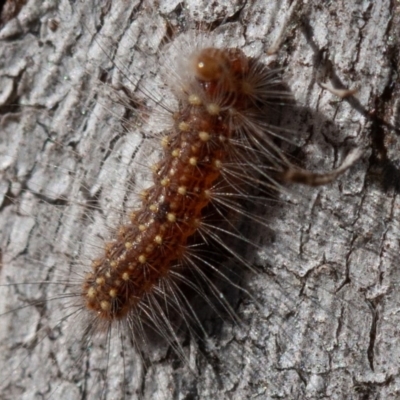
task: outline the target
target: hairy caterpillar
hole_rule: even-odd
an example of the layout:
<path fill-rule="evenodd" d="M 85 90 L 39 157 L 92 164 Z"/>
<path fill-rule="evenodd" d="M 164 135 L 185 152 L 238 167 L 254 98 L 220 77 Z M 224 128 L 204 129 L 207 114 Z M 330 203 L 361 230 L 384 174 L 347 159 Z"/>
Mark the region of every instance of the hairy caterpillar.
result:
<path fill-rule="evenodd" d="M 351 239 L 360 240 L 357 230 L 363 231 L 362 227 L 357 228 L 355 233 L 350 228 L 354 220 L 352 216 L 354 212 L 348 214 L 344 213 L 344 205 L 350 204 L 354 207 L 361 207 L 356 195 L 360 189 L 360 182 L 357 175 L 352 177 L 346 176 L 347 184 L 343 182 L 343 190 L 348 192 L 345 200 L 337 198 L 338 192 L 334 193 L 337 186 L 316 191 L 301 188 L 304 199 L 295 195 L 288 195 L 298 202 L 303 200 L 306 205 L 308 196 L 315 200 L 309 209 L 285 207 L 275 209 L 281 218 L 269 218 L 270 229 L 276 233 L 276 243 L 269 243 L 264 253 L 267 257 L 271 266 L 266 269 L 268 273 L 264 274 L 260 274 L 255 280 L 251 279 L 247 286 L 256 294 L 257 299 L 271 309 L 270 318 L 261 318 L 250 304 L 243 303 L 240 312 L 248 318 L 250 328 L 248 332 L 225 324 L 223 334 L 216 335 L 220 341 L 217 345 L 218 352 L 208 350 L 209 359 L 200 358 L 196 364 L 202 372 L 194 385 L 191 373 L 185 373 L 185 365 L 178 366 L 173 374 L 174 365 L 169 362 L 168 356 L 163 353 L 154 356 L 150 368 L 145 371 L 141 369 L 137 354 L 130 363 L 128 351 L 124 352 L 126 372 L 126 376 L 132 376 L 139 377 L 140 384 L 131 382 L 120 385 L 125 391 L 129 389 L 134 397 L 136 384 L 142 388 L 143 397 L 152 398 L 169 398 L 180 395 L 182 396 L 197 395 L 204 398 L 220 398 L 232 396 L 232 389 L 237 396 L 246 398 L 258 393 L 262 397 L 271 397 L 279 393 L 283 393 L 290 397 L 290 393 L 295 393 L 293 397 L 300 396 L 305 393 L 312 397 L 335 389 L 335 367 L 330 371 L 326 362 L 326 354 L 331 347 L 335 348 L 336 342 L 344 346 L 343 354 L 348 347 L 351 340 L 345 340 L 340 337 L 335 340 L 328 333 L 330 325 L 323 323 L 323 317 L 332 319 L 334 325 L 344 327 L 350 338 L 361 344 L 355 346 L 353 356 L 359 354 L 359 358 L 355 357 L 358 368 L 368 365 L 366 354 L 368 344 L 364 342 L 366 336 L 354 329 L 354 323 L 350 320 L 355 317 L 350 312 L 347 307 L 355 312 L 367 315 L 366 327 L 370 321 L 371 315 L 368 311 L 368 304 L 362 301 L 362 293 L 349 290 L 349 298 L 336 292 L 342 281 L 341 277 L 348 275 L 345 268 L 353 274 L 356 287 L 369 287 L 369 282 L 362 279 L 360 264 L 364 270 L 376 263 L 363 261 L 376 252 L 374 237 L 380 235 L 375 231 L 367 246 L 355 246 Z M 52 138 L 53 128 L 47 132 L 41 128 L 53 125 L 37 123 L 37 115 L 29 126 L 32 131 L 42 137 L 47 145 L 62 143 L 59 148 L 59 152 L 49 153 L 55 158 L 43 159 L 37 163 L 38 167 L 45 165 L 57 172 L 51 182 L 43 182 L 46 191 L 42 194 L 45 200 L 54 199 L 55 203 L 43 209 L 45 216 L 51 209 L 55 214 L 49 217 L 48 230 L 54 229 L 54 234 L 61 232 L 65 235 L 60 242 L 62 248 L 56 252 L 51 248 L 57 245 L 51 239 L 48 247 L 42 245 L 39 249 L 39 256 L 48 252 L 48 263 L 60 266 L 62 258 L 66 256 L 65 265 L 70 265 L 67 252 L 69 243 L 73 240 L 67 235 L 74 235 L 75 231 L 67 232 L 75 227 L 73 219 L 75 210 L 78 216 L 85 199 L 73 198 L 68 205 L 69 209 L 58 218 L 58 210 L 64 210 L 65 205 L 56 202 L 62 202 L 79 172 L 71 174 L 65 173 L 73 169 L 76 156 L 75 148 L 77 140 L 75 135 L 70 136 L 72 131 L 76 136 L 80 125 L 68 127 L 64 130 L 55 131 L 56 139 Z M 113 383 L 121 379 L 121 363 L 114 363 L 114 357 L 117 358 L 118 352 L 109 352 L 110 363 L 104 362 L 104 354 L 107 354 L 107 346 L 97 356 L 88 351 L 90 362 L 87 376 L 82 372 L 72 374 L 73 378 L 66 379 L 71 375 L 72 368 L 76 366 L 77 362 L 73 357 L 69 362 L 63 358 L 58 361 L 57 347 L 52 347 L 51 339 L 47 346 L 54 349 L 48 353 L 54 354 L 54 359 L 49 361 L 49 368 L 42 364 L 48 361 L 45 353 L 41 353 L 41 348 L 49 341 L 47 338 L 38 344 L 34 340 L 37 336 L 37 320 L 41 316 L 34 313 L 31 306 L 25 310 L 27 315 L 32 314 L 33 321 L 26 320 L 22 322 L 22 326 L 28 326 L 32 328 L 31 337 L 16 338 L 16 343 L 28 343 L 27 349 L 20 345 L 15 349 L 16 353 L 28 351 L 31 344 L 37 351 L 38 359 L 41 364 L 36 368 L 40 371 L 47 372 L 56 366 L 61 370 L 61 375 L 65 374 L 65 378 L 53 383 L 50 390 L 44 395 L 51 396 L 56 389 L 54 396 L 64 393 L 66 398 L 73 398 L 77 395 L 83 397 L 82 392 L 86 396 L 96 398 L 96 387 L 101 391 L 104 386 L 96 382 L 94 377 L 103 374 L 108 382 L 108 395 L 119 398 L 118 392 Z M 95 117 L 90 122 L 85 122 L 86 115 L 82 117 L 82 123 L 89 125 L 102 121 L 105 129 L 103 140 L 100 128 L 83 130 L 88 137 L 86 153 L 79 149 L 83 157 L 82 165 L 87 163 L 89 156 L 102 165 L 102 148 L 117 156 L 103 162 L 118 164 L 118 155 L 127 156 L 122 152 L 118 154 L 118 149 L 134 149 L 141 143 L 141 138 L 135 138 L 136 142 L 121 146 L 116 138 L 114 142 L 121 147 L 111 149 L 97 144 L 107 143 L 114 124 L 112 120 L 102 120 L 100 113 L 111 115 L 117 125 L 119 120 L 128 121 L 125 117 L 124 110 L 111 102 L 105 105 L 106 98 L 98 99 Z M 325 101 L 332 101 L 332 96 L 323 92 L 319 92 L 323 96 L 321 102 L 312 104 L 308 100 L 307 96 L 298 100 L 303 103 L 308 104 L 312 110 L 323 106 L 334 115 L 341 112 L 346 121 L 351 121 L 350 128 L 345 122 L 346 132 L 338 132 L 332 127 L 325 130 L 326 142 L 316 146 L 299 132 L 299 144 L 308 144 L 302 147 L 306 153 L 312 151 L 316 161 L 321 154 L 321 159 L 335 152 L 327 144 L 336 139 L 339 144 L 350 133 L 354 135 L 353 120 L 345 114 L 354 112 L 352 108 L 343 104 L 330 108 L 329 103 L 322 106 L 318 104 Z M 53 122 L 62 121 L 61 125 L 65 124 L 65 120 L 70 120 L 68 111 L 73 110 L 76 105 L 80 106 L 79 111 L 86 114 L 92 103 L 85 103 L 84 89 L 88 83 L 82 79 L 82 86 L 77 88 L 78 97 L 68 96 L 71 84 L 66 92 L 56 92 L 51 96 L 43 89 L 46 95 L 41 95 L 40 90 L 34 94 L 30 93 L 25 101 L 40 104 L 51 110 L 55 107 L 56 111 Z M 18 238 L 16 244 L 11 248 L 15 252 L 7 255 L 13 260 L 24 253 L 27 236 L 31 231 L 38 217 L 30 218 L 31 215 L 36 215 L 36 201 L 28 196 L 23 198 L 24 205 L 21 209 L 21 214 L 14 224 L 16 231 L 6 237 Z M 124 198 L 120 196 L 122 184 L 117 184 L 113 191 L 107 185 L 107 194 L 94 199 L 89 195 L 89 199 L 95 200 L 104 208 L 108 208 L 111 215 L 105 225 L 111 225 L 120 214 L 119 207 Z M 111 14 L 104 13 L 106 20 L 100 24 L 103 29 L 100 42 L 103 48 L 95 42 L 92 48 L 92 52 L 102 54 L 104 64 L 112 64 L 103 50 L 107 45 L 107 29 L 114 34 L 108 23 L 115 29 L 116 24 L 122 24 L 119 19 L 117 23 L 111 18 Z M 74 77 L 74 70 L 85 62 L 81 59 L 87 50 L 78 50 L 81 43 L 77 42 L 75 51 L 71 52 L 77 57 L 68 59 L 65 65 L 65 74 L 57 70 L 57 75 Z M 263 46 L 263 41 L 267 35 L 259 28 L 263 26 L 260 22 L 254 27 L 249 26 L 246 30 L 246 38 L 255 48 Z M 295 90 L 300 81 L 309 82 L 304 76 L 298 76 L 308 68 L 301 68 L 294 62 L 288 64 L 288 80 L 290 85 Z M 241 21 L 247 21 L 246 17 L 262 20 L 267 14 L 264 4 L 255 4 L 245 10 L 241 16 Z M 26 282 L 45 282 L 49 279 L 46 272 L 37 267 L 33 268 L 33 259 L 26 267 L 30 267 Z M 285 242 L 281 240 L 288 231 L 288 236 L 297 231 L 302 222 L 301 210 L 308 210 L 307 217 L 310 227 L 300 232 L 298 242 L 292 240 Z M 50 324 L 45 321 L 45 325 L 51 327 L 56 325 L 62 316 L 68 315 L 68 311 L 59 308 L 63 303 L 54 302 L 46 302 L 46 308 L 56 308 Z M 40 297 L 41 288 L 18 285 L 17 292 L 20 296 L 33 290 L 33 299 Z M 334 258 L 341 252 L 335 248 L 341 247 L 354 249 L 344 253 L 352 255 L 348 260 L 350 265 L 339 262 Z M 32 392 L 26 392 L 27 398 L 32 398 L 38 387 L 44 388 L 43 384 L 49 384 L 48 375 L 43 375 L 43 383 L 37 381 L 29 385 Z M 294 34 L 298 51 L 310 50 L 305 36 L 298 34 Z M 234 30 L 238 27 L 234 24 L 227 24 L 226 31 L 223 36 L 226 41 L 228 36 L 241 37 L 245 36 Z M 314 320 L 302 317 L 302 313 L 311 312 L 315 312 L 314 318 L 320 322 L 317 328 L 313 326 L 307 327 L 307 323 Z M 90 179 L 96 182 L 96 169 L 85 176 L 84 187 L 92 187 L 89 183 Z M 277 24 L 283 12 L 278 12 L 278 3 L 270 5 Z M 96 375 L 95 357 L 103 358 L 103 371 Z M 5 160 L 14 159 L 10 153 L 12 149 L 12 140 L 16 138 L 10 134 L 10 141 L 7 145 L 7 152 Z M 106 175 L 112 169 L 108 165 L 103 171 L 102 182 L 110 182 L 111 178 Z M 145 42 L 148 47 L 135 54 L 148 56 L 151 60 L 151 47 Z M 10 128 L 18 121 L 9 114 L 4 120 Z M 310 12 L 312 17 L 321 12 L 326 16 L 325 10 L 319 11 L 318 7 L 311 7 Z M 120 2 L 120 15 L 129 14 L 126 8 L 126 3 Z M 345 214 L 344 223 L 338 230 L 336 223 L 336 219 Z M 28 167 L 24 171 L 23 164 L 17 168 L 17 177 L 23 176 Z M 114 177 L 122 174 L 126 168 L 126 163 L 124 159 L 119 170 Z M 70 100 L 69 107 L 57 109 L 61 98 L 67 104 Z M 336 323 L 336 315 L 346 315 L 345 322 Z M 65 29 L 68 19 L 64 15 L 59 30 Z M 23 367 L 14 364 L 9 371 L 14 369 L 18 373 L 23 371 Z M 278 361 L 272 357 L 274 344 L 278 350 L 274 353 L 280 356 Z M 252 361 L 247 364 L 243 361 L 239 362 L 241 354 Z M 23 226 L 26 235 L 19 236 L 18 226 Z M 331 165 L 314 166 L 314 169 L 329 169 Z M 191 345 L 192 356 L 196 358 L 196 354 L 201 354 Z M 310 59 L 315 55 L 311 52 L 303 56 L 305 60 Z M 337 389 L 339 393 L 346 393 L 344 384 Z M 132 164 L 136 167 L 148 160 L 143 159 Z M 49 334 L 50 338 L 57 338 L 57 329 Z M 72 151 L 72 156 L 68 157 L 66 150 L 68 144 Z M 11 298 L 11 309 L 16 309 L 15 299 Z M 129 171 L 139 181 L 138 171 Z M 150 90 L 151 78 L 143 85 Z M 340 275 L 336 278 L 325 271 L 330 271 Z M 13 281 L 21 283 L 22 278 L 18 275 Z M 12 376 L 11 382 L 24 383 Z M 296 126 L 296 116 L 289 115 L 294 121 L 292 126 Z M 154 54 L 158 55 L 159 51 L 156 42 Z M 91 75 L 94 82 L 98 82 L 98 76 Z M 269 33 L 273 34 L 271 24 L 267 28 Z M 296 78 L 291 81 L 290 76 L 296 72 Z M 258 352 L 259 346 L 269 350 Z M 333 52 L 334 44 L 330 43 L 329 50 Z M 321 285 L 315 287 L 311 284 L 316 281 Z M 316 85 L 310 91 L 320 91 Z M 31 162 L 37 159 L 33 151 Z M 8 209 L 4 207 L 6 211 L 2 214 L 6 219 Z M 94 243 L 90 244 L 88 251 L 93 250 Z M 46 231 L 46 237 L 50 239 L 51 233 Z M 79 348 L 76 352 L 79 356 L 83 353 Z M 266 361 L 271 368 L 263 368 Z M 207 20 L 207 15 L 203 15 L 200 20 Z M 239 374 L 244 365 L 249 367 Z M 304 336 L 297 336 L 301 331 L 305 332 Z M 118 53 L 116 60 L 121 61 L 121 57 Z M 321 125 L 328 123 L 321 118 Z M 325 376 L 330 372 L 331 381 Z M 43 285 L 51 291 L 51 285 Z M 367 95 L 361 91 L 360 98 Z M 304 297 L 298 295 L 303 289 Z M 30 236 L 30 242 L 34 241 L 35 237 Z M 310 336 L 315 328 L 315 337 Z M 246 386 L 246 382 L 251 382 L 251 387 Z M 79 182 L 75 184 L 78 188 L 82 186 Z M 213 357 L 217 357 L 217 361 L 213 364 Z M 240 378 L 236 381 L 235 371 Z M 196 15 L 192 13 L 191 18 L 196 19 Z M 353 113 L 351 118 L 356 118 L 357 114 Z M 304 293 L 304 290 L 309 290 L 313 293 Z M 319 224 L 323 224 L 325 228 L 321 229 Z M 130 82 L 124 82 L 128 88 Z M 127 178 L 126 185 L 131 185 Z M 307 64 L 306 60 L 299 64 Z M 94 141 L 95 149 L 91 149 Z M 333 305 L 336 301 L 338 309 Z M 86 385 L 82 390 L 82 382 Z M 78 34 L 73 28 L 72 33 Z M 66 41 L 66 47 L 71 42 Z M 377 194 L 373 191 L 371 197 Z M 285 387 L 285 381 L 290 383 Z M 85 15 L 84 7 L 81 12 Z M 47 66 L 46 71 L 52 70 Z M 98 247 L 103 241 L 99 240 Z M 371 378 L 365 377 L 366 382 Z M 66 6 L 61 10 L 68 10 Z M 284 306 L 289 309 L 283 311 Z M 274 275 L 271 279 L 269 273 Z M 68 338 L 70 345 L 72 339 Z M 97 193 L 93 188 L 92 193 Z M 31 206 L 33 211 L 28 211 Z M 304 352 L 299 351 L 304 347 Z M 18 189 L 12 189 L 18 193 Z M 375 214 L 368 212 L 370 216 Z M 84 231 L 84 235 L 90 235 Z M 52 296 L 50 291 L 48 298 Z M 235 349 L 235 353 L 229 351 Z M 135 5 L 131 4 L 132 10 Z M 58 222 L 52 224 L 53 220 Z M 77 386 L 77 381 L 81 386 Z M 152 24 L 148 25 L 153 28 Z"/>

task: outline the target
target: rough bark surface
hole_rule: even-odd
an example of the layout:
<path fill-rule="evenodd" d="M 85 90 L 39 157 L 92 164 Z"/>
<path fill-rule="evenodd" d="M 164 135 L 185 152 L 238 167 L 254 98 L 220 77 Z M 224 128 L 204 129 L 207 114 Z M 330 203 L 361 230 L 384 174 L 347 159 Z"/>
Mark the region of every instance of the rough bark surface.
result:
<path fill-rule="evenodd" d="M 297 103 L 283 114 L 282 125 L 296 133 L 293 139 L 300 150 L 295 157 L 310 170 L 329 170 L 339 165 L 351 145 L 365 147 L 365 155 L 351 170 L 331 185 L 318 188 L 291 186 L 268 211 L 268 233 L 250 225 L 243 228 L 263 249 L 248 255 L 249 263 L 259 268 L 259 273 L 245 273 L 241 284 L 254 298 L 233 291 L 238 300 L 234 304 L 243 324 L 203 319 L 211 338 L 203 343 L 187 337 L 183 345 L 190 365 L 179 360 L 175 354 L 162 346 L 144 362 L 123 342 L 124 351 L 118 350 L 118 331 L 114 343 L 82 349 L 79 340 L 82 331 L 80 315 L 61 321 L 69 312 L 65 298 L 49 301 L 63 293 L 63 282 L 75 257 L 89 258 L 94 245 L 101 246 L 103 232 L 116 223 L 122 203 L 128 210 L 149 172 L 139 168 L 158 156 L 139 132 L 139 122 L 101 86 L 104 79 L 115 88 L 123 86 L 134 92 L 138 78 L 148 94 L 163 93 L 159 67 L 165 60 L 160 54 L 166 34 L 179 38 L 179 29 L 195 26 L 215 30 L 224 44 L 235 44 L 248 54 L 272 62 L 265 53 L 274 41 L 288 13 L 290 2 L 274 0 L 196 2 L 160 1 L 157 6 L 139 1 L 76 2 L 31 0 L 0 31 L 0 185 L 1 283 L 19 283 L 1 287 L 0 348 L 0 399 L 56 398 L 61 399 L 112 398 L 177 399 L 323 399 L 395 399 L 400 397 L 400 367 L 399 214 L 398 179 L 399 123 L 399 47 L 400 5 L 394 0 L 322 2 L 315 0 L 301 2 L 285 32 L 285 39 L 275 59 L 284 67 L 284 77 Z M 319 82 L 359 89 L 357 95 L 343 101 L 320 87 Z M 147 94 L 139 93 L 135 107 L 140 110 Z M 126 135 L 120 120 L 130 125 L 131 134 Z M 90 202 L 97 206 L 94 211 L 84 205 Z"/>

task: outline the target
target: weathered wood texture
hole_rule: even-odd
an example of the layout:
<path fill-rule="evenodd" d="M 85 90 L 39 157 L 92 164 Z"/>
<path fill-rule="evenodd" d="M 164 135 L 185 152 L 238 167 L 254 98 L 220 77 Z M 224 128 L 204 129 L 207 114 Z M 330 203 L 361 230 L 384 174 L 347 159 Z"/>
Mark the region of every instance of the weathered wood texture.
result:
<path fill-rule="evenodd" d="M 114 88 L 122 81 L 132 91 L 140 73 L 141 83 L 151 94 L 161 90 L 158 76 L 162 38 L 167 34 L 165 22 L 180 3 L 172 0 L 159 2 L 159 8 L 137 1 L 72 2 L 31 0 L 0 30 L 0 182 L 1 282 L 21 284 L 0 288 L 2 315 L 0 319 L 0 399 L 56 398 L 61 399 L 99 398 L 107 380 L 106 398 L 180 399 L 320 399 L 394 399 L 400 397 L 399 199 L 392 188 L 384 192 L 382 171 L 395 167 L 400 144 L 393 126 L 398 121 L 400 85 L 398 75 L 400 4 L 394 0 L 322 1 L 313 0 L 301 3 L 285 33 L 285 40 L 276 57 L 297 104 L 285 112 L 282 124 L 293 130 L 293 140 L 302 150 L 296 157 L 310 170 L 329 170 L 339 165 L 350 146 L 364 146 L 365 154 L 358 164 L 333 184 L 319 188 L 291 187 L 287 194 L 281 195 L 266 217 L 271 229 L 267 233 L 247 225 L 246 231 L 258 230 L 256 240 L 262 249 L 247 259 L 261 268 L 258 274 L 245 274 L 242 284 L 265 310 L 257 310 L 253 301 L 238 293 L 237 311 L 243 322 L 239 327 L 228 321 L 213 330 L 214 320 L 206 321 L 212 336 L 205 344 L 191 339 L 183 343 L 195 375 L 165 348 L 151 354 L 147 369 L 136 354 L 113 347 L 106 361 L 107 346 L 87 348 L 83 357 L 79 344 L 82 320 L 77 315 L 59 325 L 60 318 L 69 314 L 65 299 L 41 302 L 64 293 L 59 279 L 64 279 L 76 254 L 86 255 L 85 239 L 92 237 L 88 250 L 100 244 L 105 225 L 113 225 L 123 202 L 129 208 L 125 193 L 137 192 L 146 176 L 138 174 L 138 165 L 147 165 L 148 159 L 156 156 L 137 132 L 137 120 L 129 135 L 124 134 L 120 119 L 132 117 L 108 95 L 99 80 L 112 77 Z M 273 42 L 288 11 L 288 2 L 276 0 L 217 2 L 188 2 L 181 12 L 192 26 L 202 21 L 202 28 L 213 27 L 224 40 L 269 63 L 266 51 Z M 319 81 L 360 88 L 355 98 L 340 100 L 319 86 Z M 95 197 L 100 211 L 89 212 L 81 205 Z M 114 63 L 127 68 L 132 77 L 130 83 Z M 38 304 L 17 310 L 19 306 L 36 300 Z M 173 23 L 185 28 L 185 20 L 175 19 Z M 44 282 L 27 286 L 22 282 Z"/>

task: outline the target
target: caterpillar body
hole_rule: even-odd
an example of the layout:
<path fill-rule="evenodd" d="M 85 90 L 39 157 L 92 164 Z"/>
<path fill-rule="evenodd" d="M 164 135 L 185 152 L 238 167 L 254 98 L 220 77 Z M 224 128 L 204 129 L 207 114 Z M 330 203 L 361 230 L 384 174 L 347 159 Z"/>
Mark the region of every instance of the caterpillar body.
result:
<path fill-rule="evenodd" d="M 189 2 L 184 4 L 190 19 L 181 7 L 159 2 L 157 12 L 148 13 L 148 5 L 127 2 L 97 3 L 92 15 L 85 4 L 62 2 L 57 6 L 58 29 L 41 30 L 41 44 L 47 46 L 65 28 L 65 35 L 43 69 L 33 54 L 39 43 L 31 37 L 33 65 L 11 63 L 13 76 L 26 69 L 20 82 L 23 128 L 19 130 L 19 113 L 5 112 L 2 122 L 9 139 L 3 159 L 4 199 L 2 207 L 4 308 L 2 338 L 4 370 L 0 382 L 5 398 L 205 398 L 342 397 L 371 381 L 376 382 L 397 365 L 393 354 L 385 368 L 375 350 L 377 320 L 369 305 L 387 289 L 383 283 L 373 283 L 379 267 L 397 262 L 389 229 L 377 229 L 369 238 L 356 216 L 369 203 L 368 214 L 377 200 L 391 202 L 369 187 L 363 202 L 357 196 L 365 181 L 365 169 L 360 167 L 331 187 L 294 189 L 278 196 L 272 193 L 282 183 L 279 176 L 293 163 L 286 161 L 295 141 L 316 164 L 311 169 L 330 170 L 341 164 L 340 144 L 363 136 L 367 118 L 345 103 L 330 104 L 332 94 L 321 92 L 319 102 L 308 101 L 317 84 L 300 100 L 331 115 L 341 114 L 346 129 L 338 129 L 317 111 L 311 119 L 327 126 L 323 134 L 310 141 L 306 131 L 294 130 L 299 120 L 312 112 L 291 106 L 276 127 L 265 118 L 267 108 L 272 115 L 287 101 L 261 55 L 268 47 L 265 41 L 290 9 L 290 4 L 238 4 L 230 8 L 220 2 L 212 10 L 226 19 L 214 29 L 216 18 Z M 285 78 L 294 92 L 300 81 L 313 82 L 312 67 L 305 76 L 301 76 L 313 56 L 308 36 L 291 30 L 296 51 L 282 50 L 288 58 Z M 329 12 L 313 4 L 309 8 L 311 19 Z M 35 14 L 28 5 L 18 21 L 31 21 Z M 113 96 L 92 89 L 104 80 Z M 68 89 L 59 89 L 62 75 L 70 78 Z M 221 270 L 215 248 L 224 254 Z M 360 102 L 368 98 L 367 89 L 361 88 Z M 244 32 L 234 18 L 249 24 Z M 152 331 L 166 340 L 164 344 L 152 337 Z M 55 17 L 43 5 L 41 15 Z M 265 206 L 265 198 L 282 204 Z M 30 150 L 24 147 L 32 144 L 37 137 L 37 148 Z M 38 84 L 44 71 L 47 78 L 44 85 Z M 348 376 L 338 374 L 344 363 Z M 63 53 L 72 45 L 71 58 Z M 171 37 L 169 46 L 164 44 L 163 37 Z M 382 256 L 390 240 L 392 249 Z M 265 32 L 260 20 L 268 19 Z"/>

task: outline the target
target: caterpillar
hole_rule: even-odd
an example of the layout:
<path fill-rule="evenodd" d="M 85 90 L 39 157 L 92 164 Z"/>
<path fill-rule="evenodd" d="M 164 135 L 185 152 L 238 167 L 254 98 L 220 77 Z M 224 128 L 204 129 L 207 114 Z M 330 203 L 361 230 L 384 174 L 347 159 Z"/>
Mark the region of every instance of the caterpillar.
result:
<path fill-rule="evenodd" d="M 183 346 L 170 353 L 168 347 L 155 347 L 159 351 L 146 353 L 150 360 L 142 360 L 120 331 L 112 337 L 99 335 L 99 347 L 81 346 L 78 338 L 86 332 L 84 323 L 69 317 L 68 291 L 62 296 L 66 275 L 73 281 L 82 280 L 93 259 L 93 249 L 102 249 L 110 227 L 118 226 L 119 219 L 138 206 L 137 195 L 152 182 L 152 173 L 147 166 L 159 153 L 160 142 L 150 127 L 166 125 L 162 113 L 147 116 L 146 100 L 156 92 L 164 106 L 175 100 L 163 96 L 162 79 L 153 86 L 160 60 L 163 33 L 157 34 L 155 43 L 145 39 L 147 33 L 156 30 L 185 29 L 184 11 L 160 2 L 156 22 L 151 22 L 139 5 L 113 2 L 110 10 L 99 7 L 98 22 L 86 21 L 89 5 L 62 3 L 58 9 L 60 23 L 57 30 L 45 33 L 44 45 L 60 32 L 71 32 L 61 49 L 74 45 L 73 56 L 62 62 L 61 51 L 53 53 L 54 71 L 47 64 L 44 70 L 53 80 L 56 90 L 39 85 L 36 91 L 28 89 L 19 102 L 29 110 L 24 118 L 25 131 L 14 131 L 20 120 L 17 113 L 4 113 L 4 132 L 13 132 L 6 143 L 3 171 L 14 174 L 12 179 L 7 175 L 2 212 L 6 246 L 2 247 L 4 276 L 15 285 L 5 286 L 9 313 L 0 317 L 7 328 L 4 339 L 11 339 L 12 361 L 1 384 L 10 396 L 32 398 L 39 393 L 44 397 L 89 398 L 110 397 L 185 398 L 249 398 L 255 395 L 267 398 L 275 396 L 310 397 L 345 393 L 362 391 L 372 378 L 365 376 L 354 384 L 358 369 L 371 371 L 371 345 L 376 339 L 378 320 L 368 307 L 386 286 L 372 284 L 384 246 L 390 239 L 390 230 L 376 230 L 368 236 L 356 216 L 376 202 L 377 191 L 371 186 L 362 203 L 357 195 L 363 186 L 366 167 L 346 176 L 335 185 L 318 189 L 298 188 L 281 195 L 279 205 L 268 210 L 268 226 L 273 235 L 258 239 L 264 246 L 257 256 L 249 253 L 242 263 L 262 265 L 263 273 L 247 275 L 247 282 L 238 284 L 252 296 L 241 298 L 233 284 L 226 293 L 241 299 L 237 309 L 243 323 L 236 326 L 227 320 L 209 341 L 177 340 Z M 281 113 L 296 127 L 300 118 L 313 110 L 324 108 L 329 116 L 342 115 L 347 129 L 337 129 L 319 112 L 309 119 L 319 122 L 315 131 L 325 125 L 324 134 L 311 140 L 297 128 L 296 142 L 309 159 L 331 162 L 327 155 L 340 157 L 335 147 L 347 140 L 349 132 L 363 134 L 367 119 L 344 102 L 330 104 L 334 98 L 314 84 L 299 101 L 309 107 L 305 114 Z M 240 46 L 251 56 L 262 55 L 267 47 L 264 41 L 274 34 L 272 23 L 279 24 L 288 9 L 271 2 L 269 9 L 258 3 L 223 11 L 227 22 L 220 25 L 222 48 L 238 48 L 238 44 L 228 46 L 229 37 L 246 38 L 248 46 Z M 293 91 L 302 82 L 313 82 L 314 66 L 309 67 L 308 79 L 303 76 L 308 60 L 313 59 L 311 34 L 291 31 L 288 40 L 297 50 L 283 49 L 290 62 L 286 61 L 286 80 Z M 119 102 L 95 92 L 96 102 L 85 92 L 107 76 L 89 68 L 101 64 L 104 71 L 113 66 L 115 73 L 111 85 L 118 86 L 118 77 L 133 94 L 140 80 L 138 100 L 131 115 L 121 103 L 128 101 L 123 91 L 116 92 Z M 13 143 L 32 143 L 32 137 L 40 137 L 37 147 L 49 149 L 37 159 L 38 149 L 16 152 Z M 186 2 L 190 19 L 212 27 L 206 9 L 200 18 Z M 310 20 L 317 21 L 320 12 L 326 19 L 329 11 L 312 4 L 309 10 Z M 32 73 L 20 80 L 21 90 L 32 85 L 41 75 Z M 100 40 L 79 39 L 81 32 L 92 32 L 101 29 Z M 355 360 L 355 369 L 348 363 L 346 379 L 336 371 L 349 358 Z M 130 59 L 138 63 L 133 69 L 141 75 L 128 75 L 123 68 Z M 62 76 L 75 80 L 62 92 L 56 87 Z M 43 182 L 40 171 L 47 168 L 52 171 L 52 179 Z M 307 165 L 312 170 L 331 170 L 331 164 Z M 370 85 L 361 86 L 359 98 L 364 104 Z M 48 122 L 40 109 L 36 112 L 32 105 L 44 107 L 52 117 Z M 205 318 L 200 326 L 217 326 L 214 317 L 209 321 Z M 394 248 L 383 258 L 395 264 Z M 322 97 L 316 104 L 309 100 L 315 90 Z M 134 128 L 145 135 L 127 136 L 125 132 Z M 340 249 L 347 249 L 345 261 L 337 261 Z M 264 314 L 256 311 L 254 300 L 265 306 Z M 235 23 L 235 18 L 246 25 L 245 35 Z M 89 221 L 79 232 L 74 222 Z M 48 374 L 57 369 L 56 381 L 50 381 Z M 259 21 L 271 19 L 264 32 Z M 131 26 L 131 31 L 117 30 L 118 26 Z M 81 45 L 86 40 L 93 45 L 88 50 Z M 259 244 L 249 244 L 251 251 L 261 248 Z M 122 50 L 125 45 L 130 51 L 123 59 Z M 330 42 L 327 51 L 333 52 L 336 44 Z M 101 59 L 84 62 L 87 55 Z M 16 328 L 9 331 L 7 317 Z M 176 37 L 170 44 L 180 49 Z M 378 382 L 382 377 L 378 372 L 372 376 Z M 308 223 L 299 231 L 305 215 Z M 396 366 L 394 357 L 390 357 L 390 367 Z M 293 232 L 299 232 L 297 241 L 293 241 Z M 85 167 L 93 162 L 95 166 L 91 171 Z M 146 77 L 145 61 L 151 73 Z M 355 319 L 357 314 L 363 315 L 366 320 Z M 136 42 L 138 32 L 145 38 Z M 85 260 L 86 270 L 78 271 Z M 33 347 L 35 356 L 26 356 Z M 43 225 L 38 225 L 39 218 L 45 218 Z M 374 216 L 369 207 L 365 215 Z M 27 271 L 26 279 L 21 274 L 21 269 Z M 330 356 L 336 363 L 329 367 Z M 38 250 L 31 252 L 36 241 Z M 191 43 L 184 35 L 184 43 Z M 90 71 L 82 71 L 82 64 Z M 88 109 L 94 117 L 87 117 Z"/>

